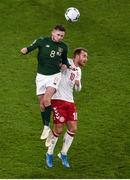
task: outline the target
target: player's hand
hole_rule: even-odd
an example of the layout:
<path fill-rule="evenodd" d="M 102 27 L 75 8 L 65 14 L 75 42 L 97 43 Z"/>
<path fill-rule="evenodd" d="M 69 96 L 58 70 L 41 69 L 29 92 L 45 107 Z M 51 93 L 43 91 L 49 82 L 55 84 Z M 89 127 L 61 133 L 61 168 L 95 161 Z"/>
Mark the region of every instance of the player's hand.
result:
<path fill-rule="evenodd" d="M 62 72 L 67 70 L 67 66 L 64 64 L 61 65 L 61 70 Z"/>
<path fill-rule="evenodd" d="M 80 81 L 79 80 L 75 80 L 75 84 L 76 86 L 80 86 Z"/>
<path fill-rule="evenodd" d="M 23 54 L 26 54 L 28 51 L 26 47 L 25 47 L 23 48 L 22 48 L 20 52 Z"/>

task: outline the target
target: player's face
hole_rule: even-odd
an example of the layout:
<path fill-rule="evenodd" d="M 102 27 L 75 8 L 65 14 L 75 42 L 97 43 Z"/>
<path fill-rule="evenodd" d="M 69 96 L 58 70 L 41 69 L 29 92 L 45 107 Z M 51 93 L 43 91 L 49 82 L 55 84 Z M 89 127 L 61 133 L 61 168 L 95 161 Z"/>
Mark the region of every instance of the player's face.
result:
<path fill-rule="evenodd" d="M 82 50 L 79 56 L 78 61 L 79 66 L 84 66 L 88 60 L 88 56 L 87 52 L 83 51 Z"/>
<path fill-rule="evenodd" d="M 53 30 L 52 33 L 52 40 L 56 42 L 59 42 L 63 40 L 65 33 L 64 31 L 57 30 Z"/>

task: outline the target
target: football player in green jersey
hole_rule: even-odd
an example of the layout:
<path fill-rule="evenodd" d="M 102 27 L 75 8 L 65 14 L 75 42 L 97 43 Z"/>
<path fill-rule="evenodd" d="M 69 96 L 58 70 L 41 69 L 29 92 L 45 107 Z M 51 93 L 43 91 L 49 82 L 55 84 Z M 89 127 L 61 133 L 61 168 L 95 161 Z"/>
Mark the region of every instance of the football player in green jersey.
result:
<path fill-rule="evenodd" d="M 59 83 L 61 79 L 61 73 L 60 68 L 61 70 L 61 63 L 62 65 L 62 70 L 68 69 L 70 65 L 69 65 L 67 57 L 68 48 L 66 44 L 62 41 L 65 35 L 65 28 L 61 25 L 56 25 L 52 31 L 51 36 L 52 37 L 41 37 L 33 42 L 30 46 L 22 48 L 21 51 L 22 54 L 27 54 L 34 50 L 38 47 L 38 57 L 37 55 L 38 63 L 37 69 L 36 84 L 36 93 L 38 97 L 40 106 L 42 120 L 43 120 L 44 127 L 43 131 L 41 135 L 41 139 L 46 139 L 49 133 L 50 129 L 49 124 L 50 124 L 51 106 L 51 98 L 56 91 L 58 87 Z"/>

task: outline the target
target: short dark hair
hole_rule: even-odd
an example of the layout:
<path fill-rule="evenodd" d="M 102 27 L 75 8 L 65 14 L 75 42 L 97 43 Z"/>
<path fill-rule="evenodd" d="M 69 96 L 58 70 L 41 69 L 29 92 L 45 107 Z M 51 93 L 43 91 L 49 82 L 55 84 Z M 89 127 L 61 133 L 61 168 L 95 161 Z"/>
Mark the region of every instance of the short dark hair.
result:
<path fill-rule="evenodd" d="M 56 30 L 64 31 L 65 32 L 66 31 L 63 25 L 57 25 L 53 28 Z"/>
<path fill-rule="evenodd" d="M 88 52 L 86 48 L 78 47 L 80 48 L 76 48 L 73 53 L 73 57 L 77 56 L 75 55 L 80 55 L 81 51 L 83 51 L 88 53 Z"/>

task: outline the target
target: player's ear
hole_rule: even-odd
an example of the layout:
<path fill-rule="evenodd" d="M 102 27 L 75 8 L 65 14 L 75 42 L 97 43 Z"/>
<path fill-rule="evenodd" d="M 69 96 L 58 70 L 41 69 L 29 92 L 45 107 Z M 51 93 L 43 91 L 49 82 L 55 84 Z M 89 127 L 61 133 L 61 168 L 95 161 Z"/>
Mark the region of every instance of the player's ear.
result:
<path fill-rule="evenodd" d="M 79 54 L 76 54 L 75 58 L 78 59 L 79 59 Z"/>
<path fill-rule="evenodd" d="M 53 35 L 54 34 L 53 29 L 51 33 Z"/>

